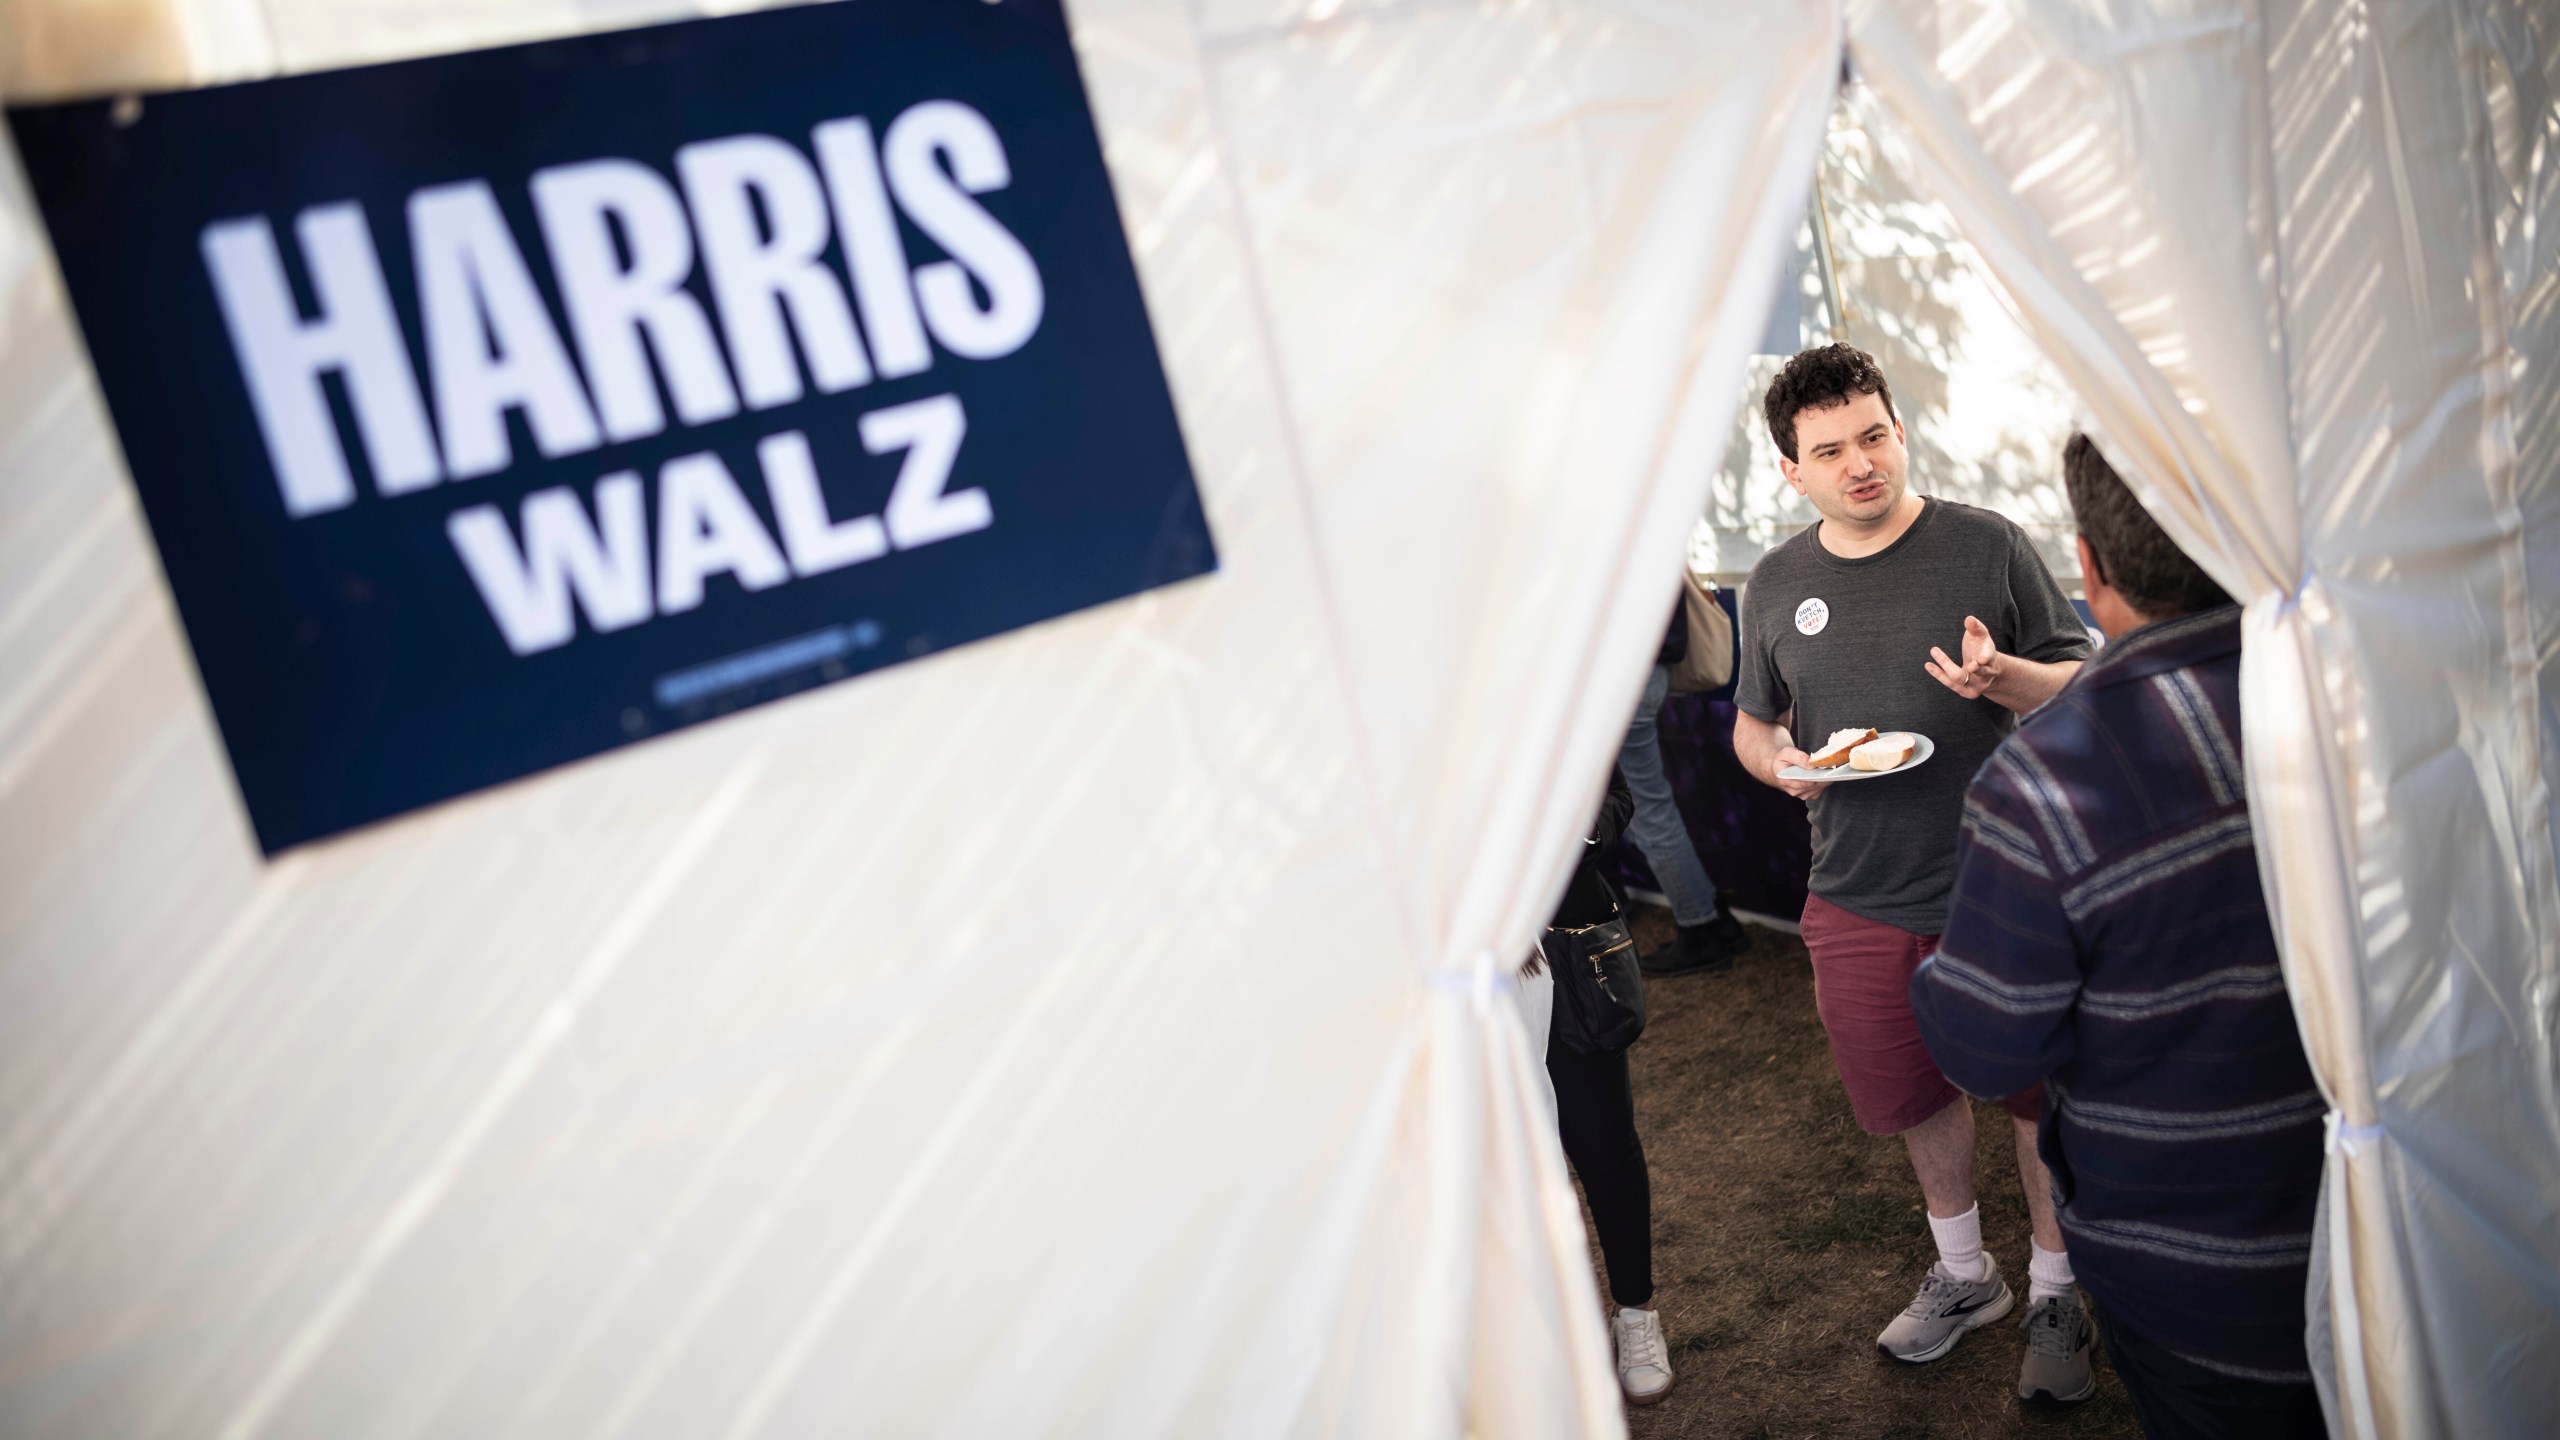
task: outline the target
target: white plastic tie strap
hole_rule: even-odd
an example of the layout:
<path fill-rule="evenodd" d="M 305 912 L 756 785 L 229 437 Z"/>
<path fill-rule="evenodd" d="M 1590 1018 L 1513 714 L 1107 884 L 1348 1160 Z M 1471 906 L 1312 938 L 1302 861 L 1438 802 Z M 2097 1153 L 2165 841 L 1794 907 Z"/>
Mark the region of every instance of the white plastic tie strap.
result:
<path fill-rule="evenodd" d="M 2327 1149 L 2331 1152 L 2342 1150 L 2352 1158 L 2362 1158 L 2364 1144 L 2380 1141 L 2384 1136 L 2384 1129 L 2380 1124 L 2358 1125 L 2345 1124 L 2341 1113 L 2333 1110 L 2326 1113 Z"/>
<path fill-rule="evenodd" d="M 1462 996 L 1468 1000 L 1473 1011 L 1480 1018 L 1487 1015 L 1495 992 L 1497 973 L 1492 952 L 1488 949 L 1479 949 L 1472 964 L 1463 967 L 1449 966 L 1435 967 L 1425 972 L 1426 983 L 1433 989 Z"/>

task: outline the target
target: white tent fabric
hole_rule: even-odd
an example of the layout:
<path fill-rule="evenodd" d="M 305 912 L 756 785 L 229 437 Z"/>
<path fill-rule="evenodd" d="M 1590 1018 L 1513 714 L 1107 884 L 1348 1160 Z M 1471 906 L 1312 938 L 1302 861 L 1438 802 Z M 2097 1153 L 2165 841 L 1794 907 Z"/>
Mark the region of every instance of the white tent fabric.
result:
<path fill-rule="evenodd" d="M 1069 11 L 1225 570 L 1215 577 L 818 693 L 260 863 L 20 182 L 0 183 L 0 1429 L 23 1434 L 1439 1434 L 1611 1433 L 1618 1423 L 1576 1217 L 1496 975 L 1536 923 L 1590 802 L 1701 500 L 1829 106 L 1840 19 L 1794 0 L 1078 0 Z M 2297 1009 L 2338 1116 L 2314 1316 L 2341 1425 L 2355 1435 L 2528 1435 L 2560 1401 L 2560 1111 L 2552 1046 L 2560 994 L 2551 787 L 2560 619 L 2560 26 L 2524 0 L 1855 0 L 1848 42 L 1912 174 L 1954 214 L 2156 511 L 2250 603 L 2249 757 Z M 22 0 L 0 12 L 0 81 L 16 97 L 300 70 L 669 17 L 678 6 L 443 0 Z"/>
<path fill-rule="evenodd" d="M 1216 576 L 805 696 L 260 862 L 17 170 L 0 176 L 0 1431 L 28 1435 L 1608 1435 L 1621 1423 L 1578 1218 L 1500 980 L 1551 904 L 1653 644 L 1833 98 L 1839 17 L 1792 0 L 1471 0 L 1423 6 L 1281 0 L 1075 0 L 1075 37 L 1224 568 Z M 671 7 L 414 0 L 20 0 L 0 14 L 13 96 L 205 82 L 668 18 Z"/>
<path fill-rule="evenodd" d="M 2094 414 L 2103 443 L 2172 532 L 2248 604 L 2243 703 L 2254 810 L 2297 1014 L 2334 1113 L 2312 1321 L 2332 1423 L 2351 1436 L 2540 1435 L 2560 1405 L 2560 933 L 2549 766 L 2560 749 L 2560 91 L 2560 11 L 2510 0 L 2121 0 L 1854 0 L 1849 23 L 1854 60 L 1920 185 L 1946 204 Z"/>

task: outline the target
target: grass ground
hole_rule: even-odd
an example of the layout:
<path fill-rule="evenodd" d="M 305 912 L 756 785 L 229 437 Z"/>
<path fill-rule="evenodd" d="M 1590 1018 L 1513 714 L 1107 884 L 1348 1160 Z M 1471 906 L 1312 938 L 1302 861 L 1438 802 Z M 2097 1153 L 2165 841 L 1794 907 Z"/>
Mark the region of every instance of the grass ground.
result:
<path fill-rule="evenodd" d="M 1657 1298 L 1680 1379 L 1663 1404 L 1629 1412 L 1634 1437 L 1837 1437 L 1841 1440 L 1916 1440 L 1920 1437 L 2138 1437 L 2140 1432 L 2120 1385 L 2101 1359 L 2098 1396 L 2068 1410 L 2023 1406 L 2013 1391 L 2025 1339 L 2010 1319 L 1973 1333 L 1941 1362 L 1913 1368 L 1880 1358 L 1872 1337 L 1908 1301 L 1933 1254 L 1918 1193 L 1900 1144 L 1857 1129 L 1821 1036 L 1804 949 L 1794 938 L 1753 926 L 1754 946 L 1732 973 L 1650 981 L 1651 1021 L 1631 1055 L 1636 1105 L 1653 1184 Z M 2024 1302 L 2028 1233 L 2008 1128 L 1999 1110 L 1978 1106 L 1980 1192 L 1986 1243 Z M 1638 908 L 1637 936 L 1648 948 L 1671 935 L 1666 912 Z"/>

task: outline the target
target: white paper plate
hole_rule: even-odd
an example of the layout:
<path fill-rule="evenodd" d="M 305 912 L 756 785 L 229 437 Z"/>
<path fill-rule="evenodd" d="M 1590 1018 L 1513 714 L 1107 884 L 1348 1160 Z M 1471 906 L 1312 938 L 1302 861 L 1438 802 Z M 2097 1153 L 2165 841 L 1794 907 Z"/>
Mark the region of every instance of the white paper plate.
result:
<path fill-rule="evenodd" d="M 1909 734 L 1917 743 L 1911 758 L 1890 771 L 1855 771 L 1845 764 L 1837 768 L 1818 770 L 1792 764 L 1776 772 L 1781 779 L 1835 783 L 1886 778 L 1905 773 L 1927 762 L 1934 752 L 1934 744 L 1927 736 L 1909 732 L 1880 732 L 1879 739 Z"/>

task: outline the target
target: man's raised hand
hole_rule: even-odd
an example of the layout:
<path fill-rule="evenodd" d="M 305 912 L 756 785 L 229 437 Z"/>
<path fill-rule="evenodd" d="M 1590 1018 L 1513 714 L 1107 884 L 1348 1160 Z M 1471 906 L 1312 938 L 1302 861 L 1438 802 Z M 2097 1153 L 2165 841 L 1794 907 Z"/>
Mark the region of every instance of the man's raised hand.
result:
<path fill-rule="evenodd" d="M 1967 615 L 1961 648 L 1964 663 L 1959 664 L 1938 647 L 1931 647 L 1931 659 L 1923 667 L 1943 685 L 1966 699 L 1982 698 L 1997 681 L 2003 657 L 1987 628 L 1975 616 Z"/>

